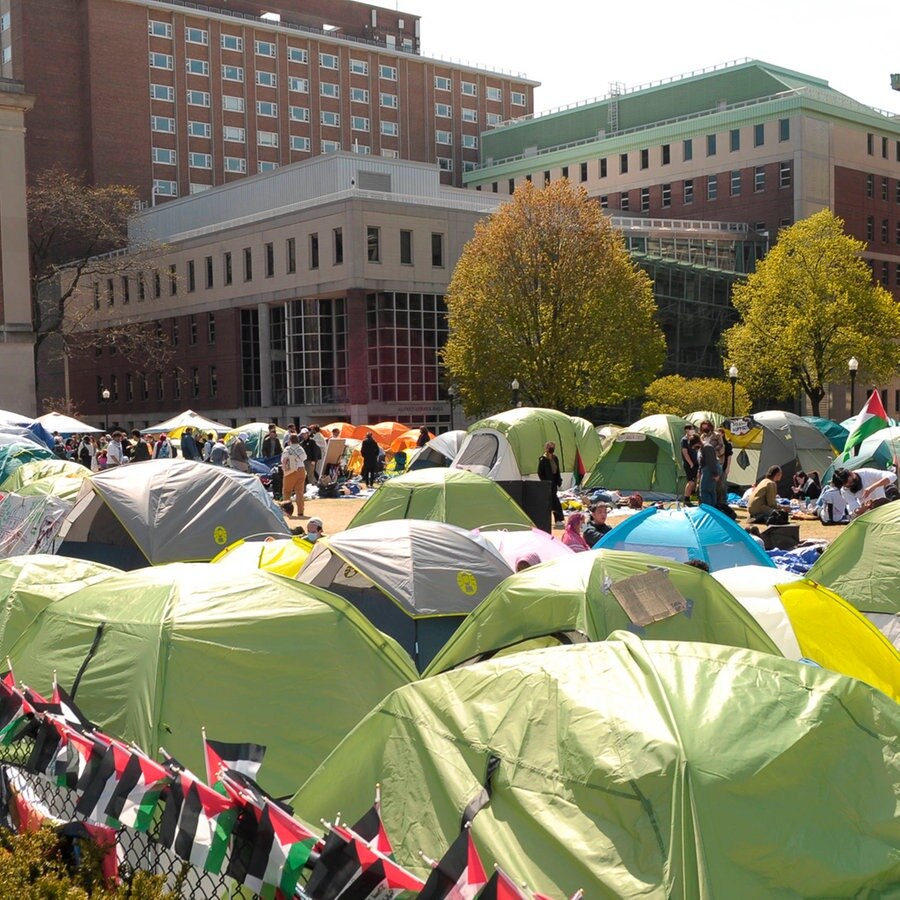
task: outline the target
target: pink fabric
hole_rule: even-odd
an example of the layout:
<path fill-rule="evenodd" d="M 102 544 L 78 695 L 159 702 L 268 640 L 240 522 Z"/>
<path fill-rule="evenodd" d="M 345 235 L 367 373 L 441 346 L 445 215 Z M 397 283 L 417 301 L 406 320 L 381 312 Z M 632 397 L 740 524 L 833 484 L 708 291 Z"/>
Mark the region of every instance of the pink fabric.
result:
<path fill-rule="evenodd" d="M 541 562 L 560 557 L 570 555 L 573 551 L 557 538 L 538 529 L 532 529 L 525 531 L 481 531 L 476 529 L 474 533 L 479 534 L 492 544 L 497 551 L 502 555 L 509 565 L 514 571 L 519 559 L 526 553 L 533 552 L 537 554 Z"/>
<path fill-rule="evenodd" d="M 584 518 L 583 514 L 579 512 L 575 512 L 568 517 L 563 534 L 561 539 L 563 543 L 575 552 L 589 551 L 590 548 L 582 536 L 581 529 Z"/>

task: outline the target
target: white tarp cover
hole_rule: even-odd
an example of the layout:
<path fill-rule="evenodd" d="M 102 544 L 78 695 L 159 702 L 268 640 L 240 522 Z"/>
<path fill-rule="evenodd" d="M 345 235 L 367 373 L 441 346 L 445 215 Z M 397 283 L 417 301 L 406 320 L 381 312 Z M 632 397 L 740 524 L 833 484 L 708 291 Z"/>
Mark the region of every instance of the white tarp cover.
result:
<path fill-rule="evenodd" d="M 25 496 L 9 493 L 0 498 L 0 558 L 39 553 L 54 554 L 60 541 L 58 535 L 67 513 L 72 509 L 72 503 L 49 495 Z"/>
<path fill-rule="evenodd" d="M 94 427 L 75 418 L 56 412 L 50 412 L 39 417 L 36 421 L 40 423 L 51 433 L 57 432 L 62 435 L 93 433 L 101 433 L 102 429 Z"/>
<path fill-rule="evenodd" d="M 468 613 L 498 584 L 512 572 L 510 566 L 485 538 L 453 525 L 432 521 L 403 519 L 361 525 L 318 541 L 296 580 L 328 588 L 336 579 L 355 579 L 362 588 L 369 581 L 397 602 L 412 617 Z M 344 563 L 337 567 L 317 563 L 318 558 L 330 554 L 339 557 Z"/>
<path fill-rule="evenodd" d="M 60 534 L 60 540 L 91 542 L 91 525 L 104 503 L 151 564 L 185 561 L 209 561 L 229 544 L 241 538 L 260 533 L 289 534 L 287 526 L 254 476 L 237 477 L 238 473 L 217 466 L 180 459 L 150 460 L 105 470 L 86 481 Z"/>

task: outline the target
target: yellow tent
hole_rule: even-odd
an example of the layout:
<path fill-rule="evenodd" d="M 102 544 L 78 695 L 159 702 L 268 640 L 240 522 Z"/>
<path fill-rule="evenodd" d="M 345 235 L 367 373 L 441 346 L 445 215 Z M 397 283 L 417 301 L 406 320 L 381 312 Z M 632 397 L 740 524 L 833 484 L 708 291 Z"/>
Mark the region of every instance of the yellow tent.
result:
<path fill-rule="evenodd" d="M 301 537 L 294 537 L 283 539 L 268 539 L 264 541 L 250 541 L 240 540 L 232 544 L 216 556 L 210 563 L 223 565 L 244 571 L 256 568 L 293 578 L 302 567 L 313 547 L 313 543 Z"/>
<path fill-rule="evenodd" d="M 807 658 L 827 669 L 859 679 L 900 702 L 900 653 L 873 623 L 833 591 L 813 581 L 794 576 L 781 570 L 755 566 L 743 566 L 717 571 L 714 575 L 759 622 L 787 658 Z"/>

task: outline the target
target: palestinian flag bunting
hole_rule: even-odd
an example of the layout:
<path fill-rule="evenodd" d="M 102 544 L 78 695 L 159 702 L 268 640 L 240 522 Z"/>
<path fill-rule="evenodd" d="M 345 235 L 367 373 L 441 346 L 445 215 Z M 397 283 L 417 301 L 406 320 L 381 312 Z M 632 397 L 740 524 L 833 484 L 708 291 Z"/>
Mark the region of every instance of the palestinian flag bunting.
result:
<path fill-rule="evenodd" d="M 267 747 L 252 743 L 228 743 L 207 739 L 204 730 L 203 735 L 207 780 L 208 785 L 214 785 L 221 780 L 221 773 L 226 770 L 236 771 L 256 781 Z"/>
<path fill-rule="evenodd" d="M 878 431 L 889 426 L 888 419 L 878 390 L 873 390 L 864 407 L 856 417 L 845 444 L 844 451 L 840 459 L 845 461 L 858 454 L 859 447 L 866 438 Z"/>
<path fill-rule="evenodd" d="M 145 833 L 151 826 L 163 792 L 171 780 L 169 773 L 160 765 L 136 750 L 113 745 L 113 756 L 117 781 L 106 807 L 106 816 L 128 827 Z"/>
<path fill-rule="evenodd" d="M 213 873 L 221 872 L 227 853 L 231 834 L 237 814 L 237 808 L 232 798 L 224 796 L 182 771 L 173 775 L 160 825 L 160 842 L 171 849 L 176 855 L 198 867 Z"/>
<path fill-rule="evenodd" d="M 531 900 L 526 892 L 516 885 L 512 878 L 501 869 L 498 866 L 482 891 L 478 896 L 480 900 Z"/>
<path fill-rule="evenodd" d="M 442 858 L 436 863 L 419 895 L 418 900 L 472 900 L 486 884 L 488 879 L 471 837 L 471 829 L 464 828 Z"/>

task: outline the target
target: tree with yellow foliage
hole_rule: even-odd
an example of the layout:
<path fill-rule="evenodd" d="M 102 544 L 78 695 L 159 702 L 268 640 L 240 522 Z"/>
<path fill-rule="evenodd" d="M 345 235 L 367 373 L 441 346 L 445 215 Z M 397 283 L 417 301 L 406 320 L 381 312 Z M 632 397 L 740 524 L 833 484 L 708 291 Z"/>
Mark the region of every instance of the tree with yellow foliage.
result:
<path fill-rule="evenodd" d="M 649 278 L 631 261 L 622 238 L 594 200 L 562 179 L 539 189 L 529 182 L 517 189 L 510 201 L 479 225 L 456 266 L 447 296 L 450 334 L 443 357 L 451 380 L 468 414 L 477 415 L 503 408 L 509 402 L 511 381 L 518 380 L 523 404 L 564 410 L 620 401 L 642 393 L 662 364 L 666 342 L 656 319 L 656 307 Z"/>
<path fill-rule="evenodd" d="M 779 232 L 778 242 L 747 280 L 733 290 L 733 302 L 742 319 L 723 335 L 728 361 L 738 366 L 742 383 L 753 397 L 790 398 L 800 389 L 808 396 L 813 414 L 819 416 L 820 404 L 831 382 L 846 383 L 848 358 L 855 356 L 860 362 L 860 376 L 868 383 L 883 384 L 900 371 L 900 310 L 889 292 L 873 282 L 871 269 L 861 256 L 866 244 L 844 233 L 844 222 L 826 209 Z"/>

